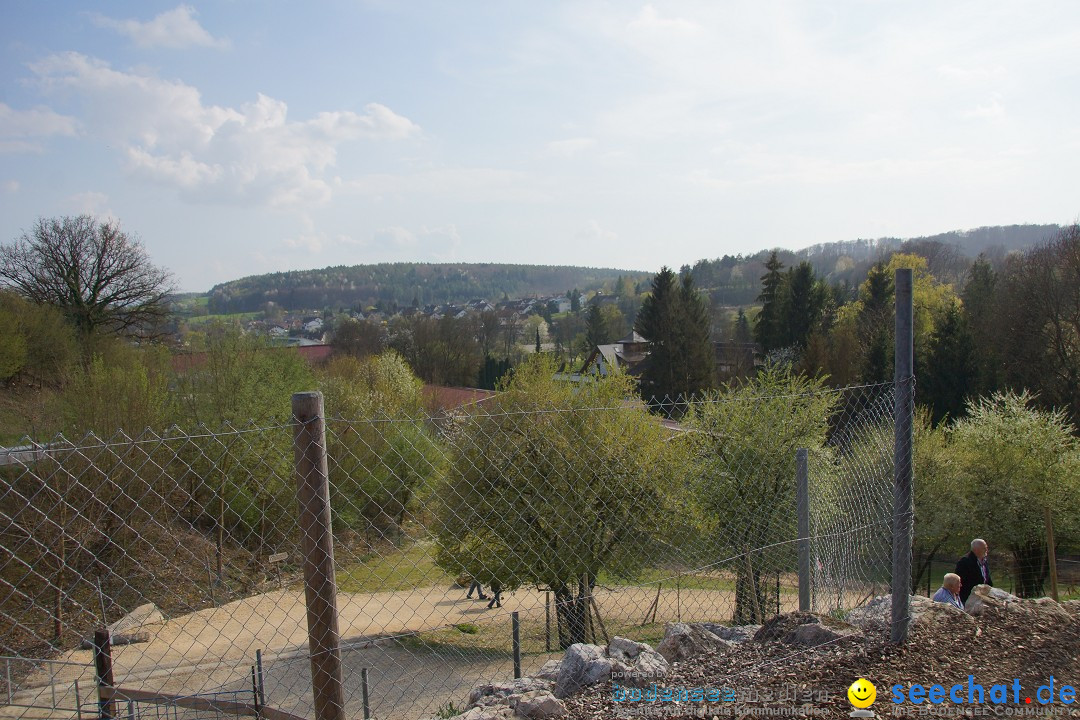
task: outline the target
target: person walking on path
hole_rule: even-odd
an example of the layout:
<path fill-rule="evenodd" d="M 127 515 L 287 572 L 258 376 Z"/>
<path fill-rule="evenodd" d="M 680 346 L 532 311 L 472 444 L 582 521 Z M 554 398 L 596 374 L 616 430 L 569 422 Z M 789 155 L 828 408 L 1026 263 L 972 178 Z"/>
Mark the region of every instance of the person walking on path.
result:
<path fill-rule="evenodd" d="M 473 579 L 467 593 L 466 597 L 471 600 L 473 591 L 476 590 L 478 599 L 483 600 L 489 598 L 482 591 L 482 586 L 477 580 Z"/>
<path fill-rule="evenodd" d="M 493 595 L 487 606 L 488 609 L 495 607 L 501 608 L 501 585 L 497 580 L 493 580 L 490 585 Z"/>

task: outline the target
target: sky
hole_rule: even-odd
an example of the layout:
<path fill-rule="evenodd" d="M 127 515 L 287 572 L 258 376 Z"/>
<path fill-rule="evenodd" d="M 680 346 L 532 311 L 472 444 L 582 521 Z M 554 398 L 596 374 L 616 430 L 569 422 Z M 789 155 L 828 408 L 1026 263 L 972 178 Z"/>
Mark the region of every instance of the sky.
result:
<path fill-rule="evenodd" d="M 204 291 L 219 282 L 264 272 L 391 261 L 532 263 L 600 266 L 651 271 L 735 253 L 859 238 L 910 237 L 988 225 L 1075 222 L 1080 213 L 1080 2 L 1060 1 L 715 0 L 692 2 L 326 0 L 307 2 L 276 0 L 57 2 L 0 0 L 0 243 L 12 242 L 42 217 L 87 213 L 116 220 L 142 241 L 153 261 L 172 270 L 179 290 Z"/>

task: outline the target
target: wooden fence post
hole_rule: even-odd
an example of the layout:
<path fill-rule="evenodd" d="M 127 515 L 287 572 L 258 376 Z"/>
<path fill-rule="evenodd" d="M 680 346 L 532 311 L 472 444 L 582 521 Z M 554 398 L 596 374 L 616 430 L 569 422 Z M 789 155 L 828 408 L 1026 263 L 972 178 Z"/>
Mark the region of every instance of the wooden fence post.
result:
<path fill-rule="evenodd" d="M 94 658 L 97 681 L 99 701 L 99 715 L 102 720 L 115 718 L 115 704 L 113 700 L 114 679 L 112 661 L 110 631 L 106 628 L 100 628 L 94 632 Z"/>
<path fill-rule="evenodd" d="M 304 392 L 292 395 L 292 411 L 294 419 L 294 452 L 305 587 L 311 671 L 316 720 L 345 720 L 344 696 L 336 597 L 337 592 L 335 572 L 323 401 L 322 393 Z"/>

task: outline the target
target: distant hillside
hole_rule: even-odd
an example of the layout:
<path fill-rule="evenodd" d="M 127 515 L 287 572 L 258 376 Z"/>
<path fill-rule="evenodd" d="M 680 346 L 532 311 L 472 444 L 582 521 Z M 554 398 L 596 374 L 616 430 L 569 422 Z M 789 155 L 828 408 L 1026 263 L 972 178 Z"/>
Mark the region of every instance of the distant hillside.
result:
<path fill-rule="evenodd" d="M 373 265 L 344 266 L 252 276 L 216 285 L 208 294 L 208 312 L 217 314 L 260 311 L 271 300 L 286 310 L 355 308 L 363 310 L 371 305 L 388 312 L 413 305 L 460 304 L 477 298 L 495 302 L 505 297 L 561 295 L 575 288 L 588 295 L 606 285 L 610 289 L 619 276 L 627 276 L 633 284 L 647 283 L 658 268 L 647 271 L 538 265 L 385 263 Z M 817 273 L 833 284 L 858 286 L 873 263 L 897 251 L 912 252 L 928 258 L 931 273 L 946 282 L 959 282 L 975 257 L 984 252 L 993 260 L 1051 237 L 1061 229 L 1059 225 L 1017 225 L 987 227 L 908 239 L 890 238 L 864 239 L 823 243 L 798 251 L 778 250 L 780 260 L 788 267 L 808 259 Z M 760 291 L 760 278 L 771 249 L 749 254 L 728 255 L 714 259 L 704 259 L 682 269 L 692 271 L 696 285 L 708 291 L 715 304 L 729 306 L 752 305 Z"/>
<path fill-rule="evenodd" d="M 778 257 L 786 268 L 805 260 L 810 262 L 816 273 L 834 284 L 856 286 L 861 283 L 871 265 L 895 252 L 910 252 L 927 258 L 930 271 L 942 281 L 954 283 L 959 282 L 976 257 L 983 253 L 993 261 L 999 261 L 1009 252 L 1026 248 L 1053 236 L 1062 229 L 1057 225 L 1015 225 L 987 227 L 908 239 L 891 238 L 863 239 L 823 243 L 798 251 L 777 249 Z M 772 250 L 763 250 L 751 255 L 728 255 L 711 260 L 703 259 L 694 264 L 690 269 L 698 286 L 707 290 L 715 303 L 730 306 L 753 304 L 760 291 L 760 278 L 765 272 L 764 265 Z"/>
<path fill-rule="evenodd" d="M 480 298 L 491 301 L 528 296 L 561 295 L 575 288 L 583 292 L 597 289 L 623 275 L 638 281 L 650 277 L 651 273 L 615 269 L 541 265 L 384 263 L 373 265 L 344 266 L 252 276 L 220 284 L 209 290 L 209 313 L 216 314 L 258 311 L 271 301 L 288 310 L 332 308 L 364 308 L 371 306 L 386 308 L 447 303 L 461 303 Z"/>

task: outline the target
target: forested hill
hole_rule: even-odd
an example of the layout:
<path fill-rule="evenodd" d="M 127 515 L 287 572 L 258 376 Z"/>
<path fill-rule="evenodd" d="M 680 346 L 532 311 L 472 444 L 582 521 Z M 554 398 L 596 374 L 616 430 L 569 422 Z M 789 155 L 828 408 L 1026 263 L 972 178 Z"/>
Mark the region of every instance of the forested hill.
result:
<path fill-rule="evenodd" d="M 450 264 L 386 263 L 371 265 L 343 266 L 251 276 L 217 285 L 208 292 L 210 313 L 258 312 L 270 300 L 286 310 L 372 306 L 386 307 L 466 302 L 478 298 L 496 302 L 506 296 L 513 298 L 530 296 L 561 295 L 574 288 L 584 292 L 597 289 L 621 276 L 631 277 L 635 282 L 651 277 L 651 273 L 616 269 L 563 266 L 458 263 Z"/>
<path fill-rule="evenodd" d="M 574 288 L 587 294 L 604 287 L 613 288 L 619 275 L 635 284 L 649 281 L 656 268 L 645 271 L 543 265 L 386 263 L 373 265 L 342 266 L 252 276 L 216 285 L 208 294 L 211 314 L 260 311 L 271 301 L 288 310 L 378 307 L 387 311 L 414 305 L 458 304 L 479 298 L 491 301 L 532 296 L 561 295 Z M 946 282 L 956 282 L 980 253 L 998 261 L 1008 252 L 1025 248 L 1054 236 L 1061 228 L 1057 225 L 1014 225 L 986 227 L 909 239 L 890 238 L 864 239 L 823 243 L 798 251 L 779 250 L 778 256 L 787 268 L 808 259 L 817 274 L 833 284 L 859 285 L 871 265 L 897 251 L 910 252 L 927 257 L 932 274 Z M 753 304 L 760 291 L 760 281 L 770 250 L 700 260 L 690 267 L 697 285 L 709 292 L 715 304 L 732 306 Z"/>
<path fill-rule="evenodd" d="M 996 265 L 1010 252 L 1027 248 L 1053 237 L 1062 229 L 1057 225 L 1014 225 L 986 227 L 907 239 L 891 238 L 865 239 L 824 243 L 796 251 L 777 249 L 778 258 L 786 268 L 804 261 L 810 262 L 816 274 L 831 284 L 853 287 L 861 283 L 872 265 L 879 260 L 887 261 L 893 252 L 911 253 L 927 258 L 930 272 L 942 282 L 960 282 L 976 257 L 983 254 Z M 760 292 L 760 280 L 771 250 L 763 250 L 751 255 L 726 255 L 720 258 L 700 260 L 690 268 L 696 284 L 709 292 L 713 302 L 719 305 L 738 306 L 753 304 Z"/>

